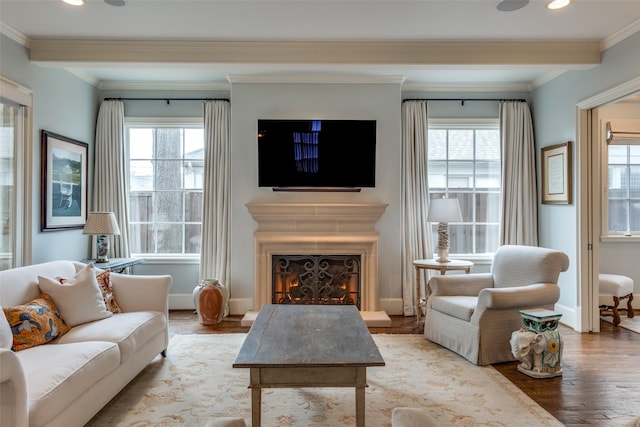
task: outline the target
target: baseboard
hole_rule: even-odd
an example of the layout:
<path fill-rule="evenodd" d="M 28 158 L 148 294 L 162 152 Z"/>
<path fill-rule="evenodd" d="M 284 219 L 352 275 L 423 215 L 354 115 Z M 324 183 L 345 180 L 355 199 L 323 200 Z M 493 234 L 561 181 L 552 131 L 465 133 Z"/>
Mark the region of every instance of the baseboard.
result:
<path fill-rule="evenodd" d="M 170 310 L 194 310 L 195 308 L 192 294 L 170 294 L 168 303 Z M 249 298 L 230 298 L 229 304 L 230 314 L 235 315 L 242 315 L 253 309 L 253 299 Z"/>

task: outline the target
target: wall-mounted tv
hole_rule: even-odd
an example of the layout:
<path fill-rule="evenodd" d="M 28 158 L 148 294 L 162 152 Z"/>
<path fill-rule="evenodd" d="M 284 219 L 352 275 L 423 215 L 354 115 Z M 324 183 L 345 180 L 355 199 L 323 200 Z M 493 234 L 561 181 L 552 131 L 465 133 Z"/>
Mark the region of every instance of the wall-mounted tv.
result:
<path fill-rule="evenodd" d="M 376 120 L 302 120 L 258 119 L 258 173 L 259 187 L 290 188 L 344 188 L 375 187 L 376 147 Z"/>

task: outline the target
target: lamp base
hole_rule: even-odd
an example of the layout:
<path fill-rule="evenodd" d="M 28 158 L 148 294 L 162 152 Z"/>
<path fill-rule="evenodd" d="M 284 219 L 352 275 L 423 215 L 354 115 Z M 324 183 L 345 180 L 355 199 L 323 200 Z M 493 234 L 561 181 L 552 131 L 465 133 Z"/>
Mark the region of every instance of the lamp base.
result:
<path fill-rule="evenodd" d="M 109 249 L 110 245 L 109 237 L 106 235 L 98 235 L 97 240 L 96 263 L 105 263 L 109 261 L 108 256 Z"/>
<path fill-rule="evenodd" d="M 448 248 L 446 249 L 440 249 L 439 247 L 438 252 L 438 256 L 436 260 L 437 262 L 442 263 L 446 263 L 450 262 L 450 259 L 448 259 Z"/>

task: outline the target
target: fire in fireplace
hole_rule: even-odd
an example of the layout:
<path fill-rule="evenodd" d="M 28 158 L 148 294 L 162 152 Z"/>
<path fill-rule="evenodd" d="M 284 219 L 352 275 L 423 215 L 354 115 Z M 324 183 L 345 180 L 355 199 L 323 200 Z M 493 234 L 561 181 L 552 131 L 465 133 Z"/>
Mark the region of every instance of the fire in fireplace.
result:
<path fill-rule="evenodd" d="M 360 310 L 360 281 L 361 261 L 359 255 L 272 255 L 272 304 L 355 304 Z"/>

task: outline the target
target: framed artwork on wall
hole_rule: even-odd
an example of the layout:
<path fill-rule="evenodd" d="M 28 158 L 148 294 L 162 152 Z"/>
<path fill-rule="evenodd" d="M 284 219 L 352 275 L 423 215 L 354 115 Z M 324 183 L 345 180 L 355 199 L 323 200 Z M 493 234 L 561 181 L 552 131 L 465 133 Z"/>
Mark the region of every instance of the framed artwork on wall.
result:
<path fill-rule="evenodd" d="M 88 144 L 47 131 L 42 129 L 41 134 L 41 231 L 50 231 L 66 229 L 81 229 L 85 225 L 87 214 L 87 198 Z"/>
<path fill-rule="evenodd" d="M 542 176 L 542 204 L 571 204 L 571 180 L 572 174 L 571 163 L 571 141 L 541 148 Z"/>

